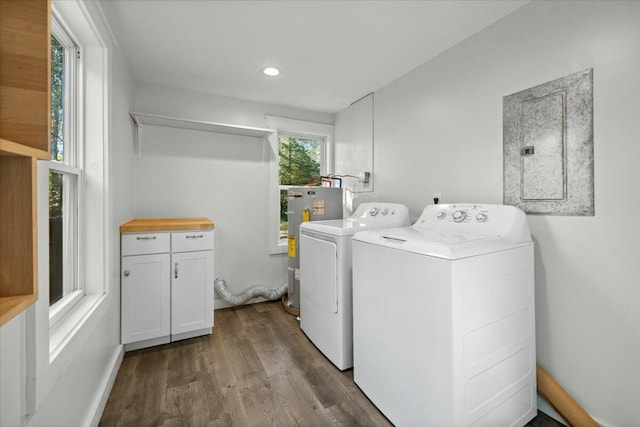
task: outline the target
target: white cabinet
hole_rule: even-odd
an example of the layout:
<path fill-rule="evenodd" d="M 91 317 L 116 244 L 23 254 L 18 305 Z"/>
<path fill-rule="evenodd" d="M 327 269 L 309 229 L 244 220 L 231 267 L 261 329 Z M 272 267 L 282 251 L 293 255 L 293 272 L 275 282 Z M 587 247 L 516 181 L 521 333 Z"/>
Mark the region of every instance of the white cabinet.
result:
<path fill-rule="evenodd" d="M 170 313 L 171 296 L 170 281 L 170 253 L 161 254 L 124 256 L 122 260 L 122 342 L 126 344 L 154 339 L 160 339 L 158 344 L 170 341 L 167 339 L 163 341 L 162 337 L 169 337 L 171 324 Z"/>
<path fill-rule="evenodd" d="M 214 278 L 213 261 L 213 231 L 205 232 L 172 233 L 172 245 L 171 264 L 172 268 L 171 291 L 171 332 L 174 339 L 188 338 L 195 331 L 213 327 Z"/>
<path fill-rule="evenodd" d="M 214 265 L 213 261 L 214 231 L 210 229 L 184 232 L 122 233 L 122 266 L 121 271 L 122 295 L 122 341 L 127 351 L 212 333 L 214 321 Z"/>

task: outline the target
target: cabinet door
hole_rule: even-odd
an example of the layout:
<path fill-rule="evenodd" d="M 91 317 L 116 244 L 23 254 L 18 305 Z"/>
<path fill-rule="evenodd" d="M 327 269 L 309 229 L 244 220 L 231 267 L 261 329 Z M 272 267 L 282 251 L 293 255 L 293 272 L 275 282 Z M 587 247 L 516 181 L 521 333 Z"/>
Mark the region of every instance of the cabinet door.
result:
<path fill-rule="evenodd" d="M 214 296 L 213 251 L 198 251 L 194 252 L 172 253 L 171 278 L 172 284 L 171 331 L 173 335 L 213 327 Z"/>
<path fill-rule="evenodd" d="M 122 286 L 121 296 L 122 300 L 122 340 L 123 344 L 166 336 L 170 335 L 170 254 L 163 254 L 128 256 L 122 258 L 121 280 Z"/>

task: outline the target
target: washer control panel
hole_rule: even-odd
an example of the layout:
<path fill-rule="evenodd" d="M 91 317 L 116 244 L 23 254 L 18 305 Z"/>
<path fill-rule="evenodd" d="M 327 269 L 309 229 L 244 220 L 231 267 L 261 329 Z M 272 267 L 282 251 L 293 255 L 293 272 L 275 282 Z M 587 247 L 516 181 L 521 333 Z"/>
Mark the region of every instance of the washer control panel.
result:
<path fill-rule="evenodd" d="M 427 206 L 412 227 L 414 231 L 438 241 L 444 241 L 448 244 L 461 244 L 465 242 L 478 241 L 478 238 L 497 238 L 506 239 L 513 243 L 531 242 L 531 238 L 527 222 L 526 214 L 518 208 L 510 205 L 474 204 L 435 204 Z M 462 240 L 457 238 L 463 236 Z"/>
<path fill-rule="evenodd" d="M 509 205 L 473 204 L 448 204 L 428 205 L 412 227 L 416 231 L 431 233 L 435 231 L 438 236 L 447 235 L 455 240 L 455 236 L 464 236 L 464 241 L 476 241 L 478 236 L 488 236 L 506 238 L 513 242 L 529 242 L 531 239 L 525 213 L 518 208 Z M 373 202 L 371 203 L 361 203 L 348 221 L 363 227 L 374 225 L 381 228 L 405 227 L 409 225 L 409 215 L 408 208 L 400 204 Z"/>
<path fill-rule="evenodd" d="M 485 223 L 489 221 L 491 216 L 488 208 L 481 205 L 471 204 L 454 204 L 450 205 L 434 205 L 433 215 L 438 222 L 463 223 Z M 427 223 L 432 221 L 423 214 L 417 223 Z"/>

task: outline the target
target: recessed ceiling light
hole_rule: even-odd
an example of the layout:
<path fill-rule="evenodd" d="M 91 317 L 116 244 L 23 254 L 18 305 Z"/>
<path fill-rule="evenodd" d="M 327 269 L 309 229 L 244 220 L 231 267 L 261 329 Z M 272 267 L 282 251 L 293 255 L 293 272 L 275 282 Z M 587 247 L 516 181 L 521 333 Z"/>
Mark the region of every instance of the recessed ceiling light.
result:
<path fill-rule="evenodd" d="M 264 68 L 263 73 L 268 76 L 272 76 L 270 77 L 276 76 L 280 74 L 280 72 L 277 68 L 271 67 L 266 67 L 268 68 Z"/>

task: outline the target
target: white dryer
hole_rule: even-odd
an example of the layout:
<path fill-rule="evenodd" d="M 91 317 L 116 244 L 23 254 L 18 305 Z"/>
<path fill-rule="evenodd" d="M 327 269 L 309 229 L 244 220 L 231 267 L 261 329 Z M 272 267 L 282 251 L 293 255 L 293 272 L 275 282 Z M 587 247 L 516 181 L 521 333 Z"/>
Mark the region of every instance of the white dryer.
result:
<path fill-rule="evenodd" d="M 353 323 L 354 381 L 377 407 L 397 426 L 523 426 L 536 415 L 536 373 L 533 247 L 525 214 L 514 206 L 459 204 L 427 206 L 416 223 L 410 227 L 387 230 L 358 232 L 353 238 Z"/>
<path fill-rule="evenodd" d="M 360 230 L 410 226 L 408 207 L 400 204 L 384 203 L 361 203 L 350 218 L 339 220 L 313 221 L 302 223 L 300 229 L 300 326 L 307 336 L 328 359 L 341 370 L 353 367 L 352 344 L 352 303 L 351 240 L 353 235 Z"/>

